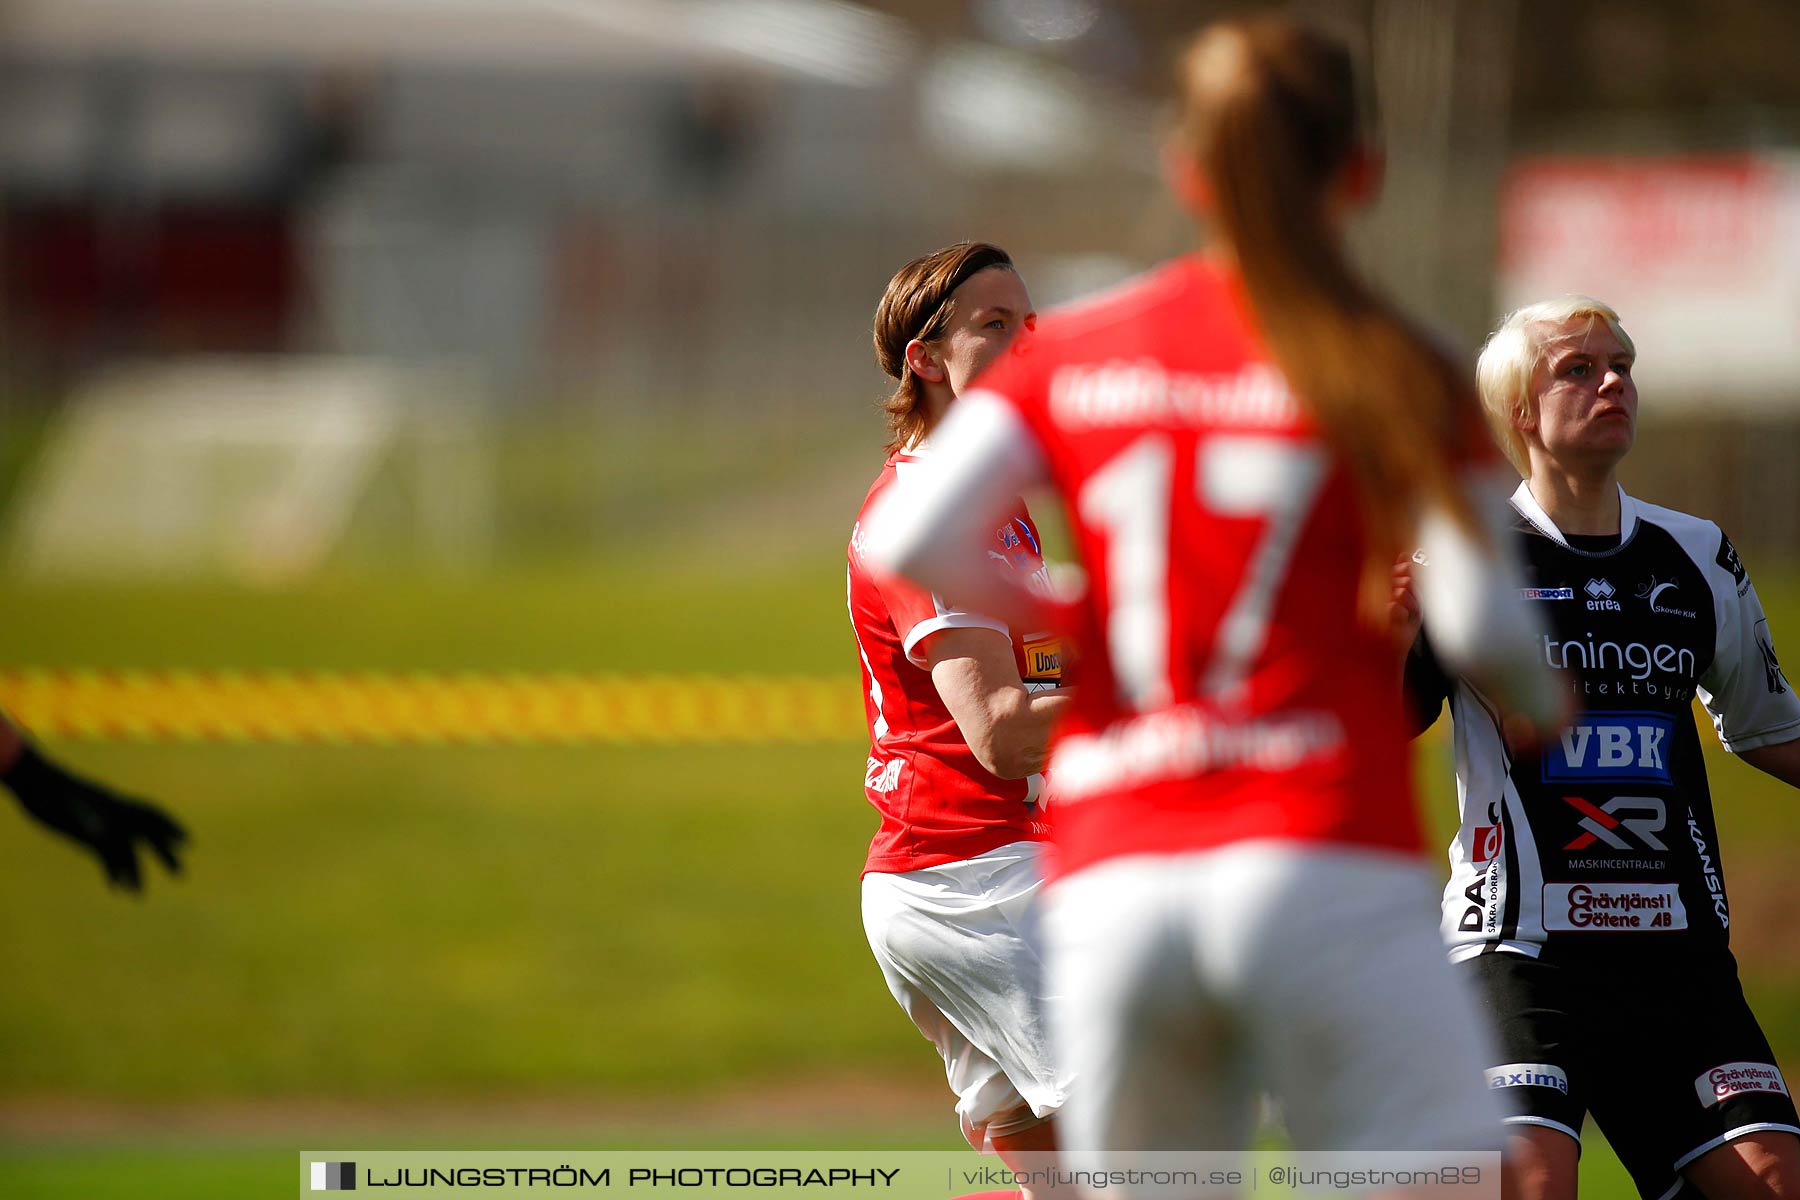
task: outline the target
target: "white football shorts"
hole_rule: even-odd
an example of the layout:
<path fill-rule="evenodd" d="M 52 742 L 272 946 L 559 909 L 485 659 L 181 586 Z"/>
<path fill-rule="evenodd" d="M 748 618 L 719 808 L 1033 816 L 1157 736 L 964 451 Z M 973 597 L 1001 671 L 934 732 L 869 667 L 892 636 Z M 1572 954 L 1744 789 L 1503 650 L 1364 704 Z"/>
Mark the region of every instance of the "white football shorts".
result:
<path fill-rule="evenodd" d="M 1259 1094 L 1273 1094 L 1297 1150 L 1498 1150 L 1503 1142 L 1502 1112 L 1486 1088 L 1484 1069 L 1492 1060 L 1487 1021 L 1448 964 L 1437 931 L 1438 888 L 1423 864 L 1389 853 L 1266 839 L 1176 855 L 1125 857 L 1079 871 L 1049 889 L 1043 914 L 1056 1051 L 1081 1084 L 1058 1123 L 1066 1166 L 1094 1169 L 1128 1168 L 1132 1151 L 1241 1149 L 1249 1137 Z"/>
<path fill-rule="evenodd" d="M 1020 1133 L 1051 1117 L 1065 1102 L 1069 1075 L 1053 1065 L 1045 1006 L 1043 966 L 1035 932 L 1037 894 L 1043 882 L 1039 843 L 1022 841 L 964 860 L 904 873 L 867 873 L 861 882 L 864 928 L 891 994 L 942 1056 L 964 1134 L 976 1149 L 991 1152 L 991 1138 Z"/>

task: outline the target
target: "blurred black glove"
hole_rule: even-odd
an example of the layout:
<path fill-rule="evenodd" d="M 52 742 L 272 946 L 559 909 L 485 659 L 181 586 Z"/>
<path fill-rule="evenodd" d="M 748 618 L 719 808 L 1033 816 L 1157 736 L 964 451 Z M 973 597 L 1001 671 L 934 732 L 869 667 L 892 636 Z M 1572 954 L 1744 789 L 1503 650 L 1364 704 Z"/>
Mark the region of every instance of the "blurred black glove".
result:
<path fill-rule="evenodd" d="M 186 839 L 185 829 L 154 805 L 120 797 L 47 761 L 29 743 L 21 748 L 18 759 L 0 778 L 15 795 L 27 813 L 47 827 L 91 849 L 100 860 L 112 884 L 136 891 L 142 886 L 137 850 L 140 839 L 160 858 L 171 873 L 181 872 L 177 853 Z"/>

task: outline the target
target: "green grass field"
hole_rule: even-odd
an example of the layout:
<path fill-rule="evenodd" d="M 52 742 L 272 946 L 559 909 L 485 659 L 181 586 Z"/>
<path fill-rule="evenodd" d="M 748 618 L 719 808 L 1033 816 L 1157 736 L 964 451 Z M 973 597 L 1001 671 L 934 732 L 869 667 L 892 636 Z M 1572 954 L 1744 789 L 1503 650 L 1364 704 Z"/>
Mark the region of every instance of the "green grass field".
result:
<path fill-rule="evenodd" d="M 874 820 L 860 798 L 861 745 L 816 747 L 513 749 L 329 748 L 59 744 L 52 749 L 83 769 L 171 805 L 195 832 L 188 875 L 175 883 L 156 877 L 143 901 L 106 892 L 92 864 L 10 815 L 0 838 L 0 1196 L 287 1195 L 296 1148 L 364 1136 L 366 1146 L 955 1146 L 957 1138 L 935 1057 L 892 1004 L 866 951 L 857 913 L 856 873 Z M 462 581 L 344 572 L 295 592 L 265 594 L 215 586 L 10 589 L 0 602 L 7 665 L 138 667 L 294 667 L 832 673 L 855 686 L 837 546 L 754 569 L 519 570 Z M 1800 838 L 1800 805 L 1751 769 L 1721 760 L 1713 774 L 1748 984 L 1773 1039 L 1791 1063 L 1800 1049 L 1800 959 L 1786 949 L 1786 923 L 1798 898 L 1786 861 Z M 1800 638 L 1800 585 L 1765 575 L 1761 585 L 1777 630 Z M 1615 1163 L 1596 1144 L 1583 1171 L 1591 1198 L 1629 1195 Z M 1451 804 L 1441 742 L 1425 756 L 1434 816 L 1445 824 Z"/>

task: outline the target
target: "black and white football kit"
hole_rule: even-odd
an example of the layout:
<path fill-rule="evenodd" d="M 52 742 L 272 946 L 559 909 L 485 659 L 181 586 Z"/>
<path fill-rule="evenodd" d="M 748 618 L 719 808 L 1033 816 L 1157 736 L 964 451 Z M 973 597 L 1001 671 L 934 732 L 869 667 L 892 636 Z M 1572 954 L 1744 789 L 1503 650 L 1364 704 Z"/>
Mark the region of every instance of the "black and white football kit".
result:
<path fill-rule="evenodd" d="M 1800 700 L 1781 671 L 1760 602 L 1729 539 L 1711 522 L 1621 496 L 1621 532 L 1617 538 L 1565 537 L 1521 484 L 1513 497 L 1530 601 L 1543 612 L 1543 660 L 1566 676 L 1578 711 L 1559 737 L 1530 758 L 1509 755 L 1495 706 L 1467 681 L 1445 679 L 1423 634 L 1408 660 L 1407 684 L 1421 729 L 1450 701 L 1462 826 L 1449 851 L 1452 874 L 1443 898 L 1443 930 L 1453 958 L 1475 977 L 1496 1020 L 1503 1058 L 1489 1073 L 1489 1084 L 1511 1102 L 1515 1121 L 1550 1126 L 1578 1138 L 1584 1111 L 1591 1113 L 1648 1200 L 1678 1193 L 1686 1164 L 1726 1140 L 1757 1130 L 1800 1130 L 1792 1098 L 1740 989 L 1728 942 L 1730 910 L 1692 702 L 1701 700 L 1725 749 L 1737 752 L 1800 738 Z"/>

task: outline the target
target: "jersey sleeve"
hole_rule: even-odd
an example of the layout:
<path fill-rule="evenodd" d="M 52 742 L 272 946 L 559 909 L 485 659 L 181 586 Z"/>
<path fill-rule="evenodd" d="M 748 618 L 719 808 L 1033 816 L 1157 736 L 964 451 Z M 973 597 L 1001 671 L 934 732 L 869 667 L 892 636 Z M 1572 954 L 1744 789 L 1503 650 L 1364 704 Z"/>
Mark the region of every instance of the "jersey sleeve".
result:
<path fill-rule="evenodd" d="M 1404 665 L 1403 684 L 1410 735 L 1416 737 L 1428 730 L 1437 720 L 1453 688 L 1452 680 L 1437 659 L 1425 631 L 1421 628 L 1408 651 Z"/>
<path fill-rule="evenodd" d="M 933 437 L 933 459 L 928 470 L 919 472 L 917 489 L 893 487 L 877 503 L 870 517 L 867 545 L 868 560 L 879 573 L 904 576 L 944 597 L 964 598 L 969 611 L 1001 612 L 1026 622 L 1035 620 L 1038 603 L 1026 579 L 1009 579 L 993 560 L 1007 558 L 1004 545 L 996 546 L 997 532 L 1018 506 L 1019 492 L 1043 478 L 1044 466 L 1038 450 L 1012 409 L 975 391 L 959 399 Z"/>
<path fill-rule="evenodd" d="M 909 661 L 922 668 L 928 666 L 922 645 L 932 634 L 946 629 L 985 628 L 1010 637 L 1010 628 L 1003 620 L 951 603 L 941 595 L 899 576 L 879 572 L 875 581 Z M 902 500 L 910 489 L 919 486 L 922 463 L 904 462 L 897 465 L 894 490 Z"/>
<path fill-rule="evenodd" d="M 877 584 L 909 661 L 922 668 L 928 666 L 922 645 L 932 634 L 946 629 L 967 628 L 986 628 L 1010 637 L 1010 630 L 1006 623 L 996 618 L 950 605 L 941 597 L 902 578 L 889 575 L 881 577 Z"/>
<path fill-rule="evenodd" d="M 1434 650 L 1446 669 L 1487 689 L 1501 705 L 1541 726 L 1552 723 L 1563 708 L 1561 686 L 1538 653 L 1538 641 L 1545 631 L 1539 614 L 1531 610 L 1520 595 L 1523 582 L 1516 541 L 1510 535 L 1513 511 L 1503 498 L 1503 474 L 1491 471 L 1465 471 L 1462 481 L 1470 503 L 1485 529 L 1485 538 L 1472 537 L 1443 507 L 1431 506 L 1420 516 L 1418 539 L 1429 565 L 1418 577 L 1418 596 Z"/>
<path fill-rule="evenodd" d="M 1702 564 L 1714 592 L 1717 621 L 1717 640 L 1713 661 L 1699 681 L 1698 696 L 1711 717 L 1721 744 L 1730 752 L 1737 753 L 1800 738 L 1800 704 L 1777 659 L 1768 620 L 1739 556 L 1723 532 L 1719 532 L 1718 550 L 1712 562 Z"/>

